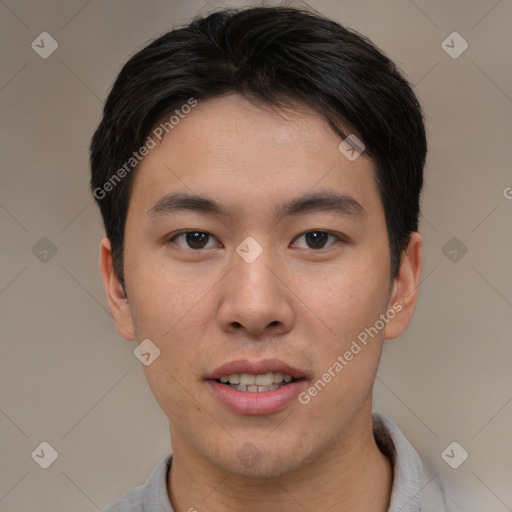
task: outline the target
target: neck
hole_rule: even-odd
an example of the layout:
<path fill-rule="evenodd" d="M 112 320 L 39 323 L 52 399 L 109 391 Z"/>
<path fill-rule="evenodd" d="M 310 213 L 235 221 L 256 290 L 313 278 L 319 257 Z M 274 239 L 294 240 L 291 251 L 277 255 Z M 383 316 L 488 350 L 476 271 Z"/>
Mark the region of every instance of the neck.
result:
<path fill-rule="evenodd" d="M 176 432 L 172 432 L 173 458 L 168 485 L 168 492 L 175 512 L 197 511 L 202 512 L 250 510 L 256 512 L 280 512 L 284 509 L 290 512 L 298 512 L 324 510 L 336 510 L 342 512 L 388 512 L 393 478 L 393 471 L 390 461 L 380 452 L 373 435 L 370 410 L 362 411 L 337 441 L 333 442 L 325 452 L 308 461 L 291 473 L 274 478 L 250 478 L 225 471 L 213 464 L 196 451 Z"/>

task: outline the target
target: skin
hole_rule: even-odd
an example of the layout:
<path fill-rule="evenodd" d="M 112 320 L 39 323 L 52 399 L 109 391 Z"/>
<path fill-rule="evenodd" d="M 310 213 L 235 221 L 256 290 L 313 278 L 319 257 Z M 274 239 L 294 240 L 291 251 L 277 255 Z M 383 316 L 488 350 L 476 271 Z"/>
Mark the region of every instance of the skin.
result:
<path fill-rule="evenodd" d="M 319 115 L 305 107 L 287 111 L 252 104 L 235 94 L 199 103 L 142 162 L 136 174 L 126 222 L 124 264 L 128 301 L 113 270 L 110 242 L 104 237 L 100 250 L 100 266 L 109 305 L 120 335 L 127 340 L 150 340 L 161 349 L 160 357 L 144 369 L 149 385 L 169 421 L 174 456 L 167 489 L 175 511 L 301 511 L 339 510 L 355 512 L 388 511 L 393 476 L 391 464 L 377 447 L 372 432 L 372 388 L 384 341 L 401 335 L 413 315 L 422 263 L 420 234 L 414 233 L 404 254 L 398 276 L 391 280 L 389 247 L 384 212 L 373 173 L 373 161 L 365 154 L 350 162 L 338 149 L 340 140 Z M 402 309 L 306 406 L 294 400 L 278 413 L 259 416 L 238 415 L 223 408 L 203 378 L 222 364 L 237 359 L 259 360 L 275 357 L 303 370 L 309 377 L 305 390 L 319 379 L 365 328 L 370 327 L 394 304 L 400 304 Z M 334 211 L 312 212 L 275 221 L 274 206 L 317 191 L 334 191 L 350 195 L 365 209 L 362 215 L 341 214 Z M 227 218 L 188 210 L 153 218 L 147 213 L 163 195 L 173 192 L 193 193 L 212 198 L 233 211 Z M 246 263 L 234 250 L 249 235 L 264 249 L 253 263 Z M 169 243 L 171 236 L 182 230 L 207 232 L 213 236 L 192 249 L 184 236 Z M 236 454 L 249 441 L 261 457 L 252 465 L 245 464 Z M 308 231 L 325 231 L 334 235 L 315 246 L 303 234 Z"/>

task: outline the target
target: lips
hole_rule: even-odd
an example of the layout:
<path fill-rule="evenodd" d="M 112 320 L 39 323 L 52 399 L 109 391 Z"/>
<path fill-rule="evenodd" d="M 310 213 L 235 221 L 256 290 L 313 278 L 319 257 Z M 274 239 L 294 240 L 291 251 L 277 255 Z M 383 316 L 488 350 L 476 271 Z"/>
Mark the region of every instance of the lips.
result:
<path fill-rule="evenodd" d="M 220 404 L 233 413 L 246 416 L 265 415 L 277 413 L 293 402 L 306 385 L 306 376 L 305 372 L 278 359 L 268 359 L 258 362 L 253 362 L 246 360 L 238 360 L 223 364 L 206 377 L 205 381 Z M 280 384 L 268 386 L 246 385 L 233 386 L 230 382 L 226 382 L 226 377 L 239 379 L 243 381 L 251 376 L 259 376 L 268 379 L 270 374 L 277 380 L 283 380 Z"/>
<path fill-rule="evenodd" d="M 259 375 L 269 373 L 281 373 L 285 375 L 289 375 L 296 380 L 306 378 L 305 372 L 300 369 L 290 365 L 281 360 L 275 359 L 268 359 L 258 362 L 253 362 L 246 360 L 237 360 L 226 363 L 214 370 L 212 373 L 205 377 L 208 380 L 217 380 L 226 375 L 239 374 L 244 374 Z"/>

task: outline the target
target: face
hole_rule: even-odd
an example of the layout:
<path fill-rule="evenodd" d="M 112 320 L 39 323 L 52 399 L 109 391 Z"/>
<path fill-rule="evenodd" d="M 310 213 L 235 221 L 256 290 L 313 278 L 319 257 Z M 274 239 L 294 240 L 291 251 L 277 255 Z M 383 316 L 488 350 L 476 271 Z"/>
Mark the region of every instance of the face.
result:
<path fill-rule="evenodd" d="M 112 268 L 107 239 L 102 246 L 102 271 L 111 308 L 120 334 L 127 339 L 151 340 L 161 353 L 144 371 L 156 399 L 169 420 L 174 453 L 187 452 L 240 475 L 278 476 L 296 469 L 347 440 L 363 418 L 371 415 L 371 392 L 384 338 L 396 337 L 406 326 L 414 305 L 413 285 L 420 271 L 417 239 L 411 257 L 406 255 L 399 277 L 390 280 L 390 259 L 384 212 L 373 173 L 373 162 L 364 154 L 352 161 L 339 151 L 339 139 L 316 113 L 304 109 L 287 112 L 252 105 L 237 95 L 201 102 L 145 157 L 135 175 L 125 230 L 124 268 L 129 302 L 124 301 Z"/>

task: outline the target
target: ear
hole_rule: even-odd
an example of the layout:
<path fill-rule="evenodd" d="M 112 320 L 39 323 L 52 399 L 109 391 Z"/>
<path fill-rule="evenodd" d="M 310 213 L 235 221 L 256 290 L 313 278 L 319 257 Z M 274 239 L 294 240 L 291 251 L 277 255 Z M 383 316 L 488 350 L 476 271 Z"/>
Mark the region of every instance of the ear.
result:
<path fill-rule="evenodd" d="M 107 238 L 103 238 L 100 245 L 100 269 L 110 311 L 116 323 L 116 328 L 119 335 L 126 340 L 135 340 L 135 337 L 131 312 L 128 300 L 123 291 L 121 283 L 114 271 L 113 259 L 110 240 Z"/>
<path fill-rule="evenodd" d="M 398 275 L 394 280 L 388 306 L 390 311 L 392 308 L 396 313 L 394 317 L 386 324 L 384 339 L 393 339 L 399 336 L 404 332 L 412 317 L 416 306 L 418 293 L 419 281 L 422 268 L 422 238 L 419 233 L 413 232 L 407 247 L 403 254 Z"/>

